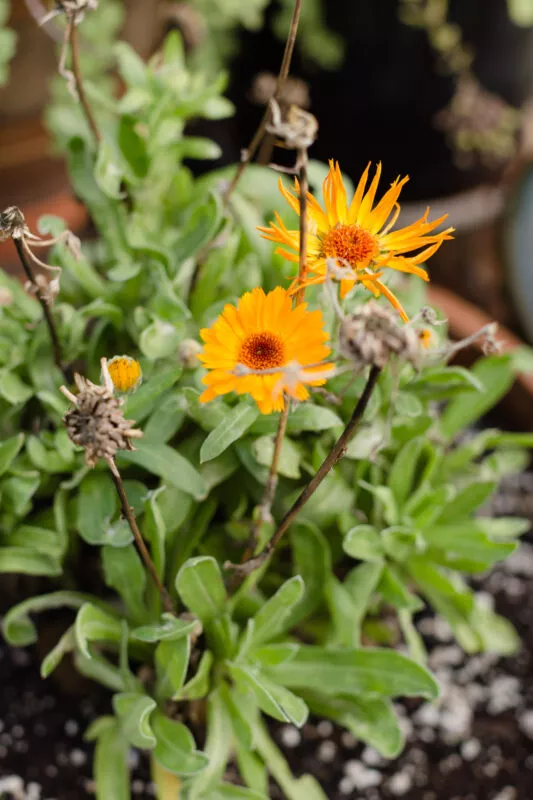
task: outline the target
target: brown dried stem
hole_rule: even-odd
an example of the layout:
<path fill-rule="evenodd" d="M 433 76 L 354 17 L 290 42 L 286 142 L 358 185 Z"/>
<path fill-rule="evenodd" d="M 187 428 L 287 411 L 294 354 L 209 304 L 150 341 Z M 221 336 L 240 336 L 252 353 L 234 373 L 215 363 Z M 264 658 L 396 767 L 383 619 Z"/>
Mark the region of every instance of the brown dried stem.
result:
<path fill-rule="evenodd" d="M 68 20 L 68 37 L 72 58 L 72 68 L 76 89 L 88 124 L 98 145 L 101 141 L 102 137 L 86 95 L 80 65 L 78 27 L 73 17 Z"/>
<path fill-rule="evenodd" d="M 359 399 L 352 415 L 343 432 L 324 461 L 315 475 L 303 490 L 288 512 L 284 516 L 277 529 L 263 550 L 256 556 L 236 566 L 226 561 L 225 568 L 235 570 L 238 575 L 237 585 L 239 585 L 243 578 L 259 568 L 273 553 L 279 542 L 298 514 L 314 493 L 331 470 L 345 454 L 348 445 L 354 435 L 365 412 L 382 369 L 376 366 L 372 366 L 363 392 Z"/>
<path fill-rule="evenodd" d="M 121 502 L 122 512 L 128 523 L 132 532 L 138 551 L 160 594 L 163 605 L 166 611 L 175 615 L 176 612 L 171 598 L 160 578 L 138 526 L 133 509 L 129 503 L 123 482 L 119 471 L 115 461 L 111 458 L 106 458 L 107 462 Z"/>
<path fill-rule="evenodd" d="M 68 382 L 70 382 L 70 377 L 62 362 L 62 351 L 54 321 L 51 312 L 50 307 L 46 300 L 42 295 L 39 287 L 32 267 L 25 253 L 22 238 L 16 237 L 12 237 L 25 273 L 32 286 L 36 288 L 36 295 L 42 308 L 45 320 L 48 327 L 52 344 L 54 359 L 55 364 L 61 371 Z"/>
<path fill-rule="evenodd" d="M 288 76 L 293 54 L 300 17 L 303 0 L 295 0 L 294 9 L 289 32 L 286 43 L 275 92 L 273 97 L 277 101 L 280 97 Z M 238 184 L 247 166 L 255 155 L 262 141 L 266 131 L 266 127 L 270 118 L 270 107 L 267 106 L 260 123 L 248 147 L 244 153 L 235 175 L 225 194 L 226 201 L 228 201 Z"/>

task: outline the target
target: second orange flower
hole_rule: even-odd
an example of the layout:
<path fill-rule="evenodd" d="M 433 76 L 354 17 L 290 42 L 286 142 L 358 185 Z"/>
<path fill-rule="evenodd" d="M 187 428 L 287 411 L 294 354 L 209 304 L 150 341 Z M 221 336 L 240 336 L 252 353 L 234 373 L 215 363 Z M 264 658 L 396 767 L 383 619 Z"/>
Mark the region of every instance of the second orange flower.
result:
<path fill-rule="evenodd" d="M 381 164 L 377 165 L 374 177 L 368 187 L 370 164 L 366 168 L 349 204 L 339 164 L 330 160 L 328 174 L 323 184 L 324 209 L 311 193 L 307 194 L 309 224 L 307 242 L 307 274 L 303 282 L 294 287 L 324 282 L 327 274 L 327 259 L 334 259 L 341 276 L 341 296 L 345 296 L 356 283 L 360 283 L 376 297 L 383 294 L 400 313 L 403 319 L 407 321 L 407 315 L 396 297 L 381 279 L 385 269 L 393 269 L 401 272 L 414 274 L 429 281 L 427 273 L 420 265 L 432 256 L 445 240 L 452 238 L 453 227 L 434 233 L 435 229 L 445 220 L 446 216 L 428 222 L 429 210 L 417 221 L 403 228 L 392 230 L 400 212 L 398 200 L 402 188 L 409 178 L 397 178 L 379 201 L 375 203 L 381 172 Z M 276 221 L 269 226 L 259 228 L 264 238 L 283 245 L 275 251 L 290 261 L 298 263 L 299 231 L 288 229 L 276 212 Z M 299 183 L 295 180 L 296 197 L 279 180 L 280 191 L 296 213 L 300 214 Z"/>

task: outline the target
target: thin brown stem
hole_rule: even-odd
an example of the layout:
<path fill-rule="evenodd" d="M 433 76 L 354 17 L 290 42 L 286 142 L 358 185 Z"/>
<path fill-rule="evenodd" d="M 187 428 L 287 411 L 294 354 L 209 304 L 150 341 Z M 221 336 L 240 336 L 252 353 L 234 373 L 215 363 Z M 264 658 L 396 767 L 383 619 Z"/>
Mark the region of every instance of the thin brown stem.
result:
<path fill-rule="evenodd" d="M 235 569 L 239 574 L 240 580 L 262 565 L 267 558 L 273 553 L 279 542 L 298 514 L 308 501 L 334 466 L 344 457 L 348 445 L 354 435 L 365 412 L 382 369 L 373 365 L 363 392 L 359 399 L 352 415 L 343 432 L 323 462 L 316 474 L 306 486 L 292 506 L 283 518 L 274 534 L 262 551 L 256 556 L 238 565 L 233 565 L 226 562 L 225 567 Z"/>
<path fill-rule="evenodd" d="M 175 609 L 171 598 L 160 578 L 138 526 L 133 509 L 129 503 L 123 482 L 118 468 L 113 458 L 106 459 L 121 502 L 122 512 L 128 523 L 132 532 L 138 551 L 160 594 L 163 605 L 166 611 L 175 614 Z"/>
<path fill-rule="evenodd" d="M 307 202 L 308 182 L 307 170 L 308 160 L 307 150 L 303 149 L 298 151 L 298 161 L 300 164 L 299 176 L 300 196 L 300 208 L 299 229 L 300 233 L 299 254 L 299 268 L 298 279 L 300 286 L 296 295 L 296 304 L 303 302 L 305 293 L 305 288 L 302 284 L 307 274 L 307 256 L 308 206 Z"/>
<path fill-rule="evenodd" d="M 61 347 L 55 325 L 48 302 L 42 295 L 35 278 L 32 266 L 26 255 L 21 238 L 13 238 L 12 240 L 16 248 L 25 273 L 32 286 L 36 288 L 36 296 L 42 308 L 45 320 L 48 327 L 53 350 L 54 360 L 55 364 L 61 371 L 68 382 L 70 382 L 70 377 L 62 362 L 62 354 Z"/>
<path fill-rule="evenodd" d="M 294 50 L 296 38 L 300 17 L 303 0 L 295 0 L 294 8 L 289 32 L 286 43 L 275 92 L 274 97 L 275 101 L 279 99 L 283 90 L 286 80 L 288 76 Z M 268 105 L 249 146 L 244 152 L 240 163 L 237 168 L 236 173 L 224 196 L 227 202 L 238 184 L 247 166 L 255 155 L 263 139 L 270 116 L 270 108 Z"/>
<path fill-rule="evenodd" d="M 289 399 L 285 397 L 285 404 L 280 416 L 275 439 L 273 455 L 267 480 L 265 486 L 263 497 L 260 505 L 258 517 L 253 525 L 248 544 L 241 561 L 245 562 L 252 557 L 258 544 L 261 528 L 263 523 L 272 521 L 271 514 L 271 510 L 274 499 L 278 481 L 278 468 L 284 439 L 286 431 L 290 407 Z"/>
<path fill-rule="evenodd" d="M 69 30 L 70 32 L 69 39 L 72 58 L 72 70 L 74 77 L 77 93 L 87 121 L 97 143 L 101 141 L 102 137 L 96 122 L 85 92 L 80 64 L 79 47 L 79 38 L 77 25 L 73 19 L 70 19 L 68 23 L 70 26 Z"/>

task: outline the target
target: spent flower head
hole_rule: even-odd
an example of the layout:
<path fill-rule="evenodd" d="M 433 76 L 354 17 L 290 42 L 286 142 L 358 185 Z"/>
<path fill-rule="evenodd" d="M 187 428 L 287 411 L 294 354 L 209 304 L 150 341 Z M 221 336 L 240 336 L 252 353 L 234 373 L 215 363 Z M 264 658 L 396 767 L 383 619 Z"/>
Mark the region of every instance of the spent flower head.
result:
<path fill-rule="evenodd" d="M 353 363 L 356 369 L 360 370 L 369 365 L 383 368 L 394 355 L 409 362 L 415 367 L 419 364 L 421 340 L 417 331 L 412 327 L 399 325 L 397 314 L 388 308 L 380 305 L 374 301 L 370 301 L 345 317 L 340 327 L 339 336 L 339 350 L 341 355 Z"/>
<path fill-rule="evenodd" d="M 143 437 L 142 431 L 133 428 L 134 421 L 125 419 L 122 409 L 123 401 L 114 395 L 114 385 L 107 366 L 107 361 L 104 357 L 101 361 L 103 379 L 103 385 L 97 385 L 77 373 L 74 378 L 79 393 L 75 395 L 64 386 L 59 389 L 75 406 L 66 413 L 63 419 L 70 439 L 77 445 L 82 446 L 85 450 L 86 464 L 93 468 L 101 457 L 111 462 L 118 450 L 134 450 L 131 439 Z"/>
<path fill-rule="evenodd" d="M 303 285 L 322 283 L 326 280 L 328 259 L 335 259 L 340 265 L 349 265 L 351 272 L 348 277 L 340 279 L 342 297 L 358 282 L 377 297 L 383 294 L 407 322 L 408 317 L 397 298 L 381 279 L 384 269 L 390 269 L 416 275 L 424 280 L 429 280 L 427 273 L 420 265 L 433 255 L 445 240 L 452 238 L 453 227 L 435 233 L 435 229 L 445 220 L 447 216 L 428 222 L 429 208 L 421 219 L 403 228 L 392 230 L 400 213 L 398 198 L 409 177 L 397 178 L 376 205 L 375 199 L 381 174 L 381 164 L 378 165 L 373 179 L 367 189 L 370 165 L 366 168 L 359 182 L 352 200 L 348 203 L 346 191 L 338 162 L 330 160 L 329 172 L 323 184 L 324 210 L 312 193 L 307 193 L 307 207 L 309 220 L 307 240 L 307 272 L 311 273 L 301 285 L 296 279 L 292 288 L 295 292 Z M 259 227 L 264 238 L 282 245 L 275 251 L 290 261 L 299 263 L 300 231 L 288 230 L 277 212 L 275 221 L 268 227 Z M 293 210 L 300 214 L 299 183 L 295 178 L 296 196 L 286 189 L 280 178 L 279 189 Z"/>

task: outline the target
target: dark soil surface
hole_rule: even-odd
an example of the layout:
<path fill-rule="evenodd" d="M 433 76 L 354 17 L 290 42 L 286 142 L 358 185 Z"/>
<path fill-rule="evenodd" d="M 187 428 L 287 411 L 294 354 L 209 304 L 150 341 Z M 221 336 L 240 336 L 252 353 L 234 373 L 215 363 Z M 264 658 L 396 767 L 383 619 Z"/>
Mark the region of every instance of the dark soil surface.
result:
<path fill-rule="evenodd" d="M 407 738 L 406 751 L 395 761 L 387 762 L 374 750 L 355 741 L 352 736 L 326 721 L 311 721 L 300 731 L 290 726 L 273 726 L 274 736 L 284 750 L 295 774 L 310 772 L 316 776 L 330 800 L 387 800 L 394 797 L 409 800 L 533 800 L 533 546 L 526 540 L 519 550 L 504 564 L 476 582 L 475 588 L 490 605 L 513 621 L 523 642 L 522 652 L 510 659 L 489 655 L 465 656 L 456 644 L 446 623 L 432 617 L 424 618 L 419 626 L 430 652 L 430 665 L 443 687 L 439 703 L 401 703 L 397 706 Z M 14 650 L 0 643 L 0 799 L 5 800 L 83 800 L 95 795 L 91 774 L 92 745 L 83 742 L 83 732 L 92 719 L 110 711 L 109 694 L 90 684 L 63 676 L 62 683 L 70 692 L 59 692 L 57 682 L 40 680 L 38 664 L 42 655 L 34 648 Z M 515 507 L 521 502 L 529 503 L 533 480 L 524 475 L 521 483 L 513 482 L 499 500 L 494 512 L 530 514 L 532 509 Z M 146 756 L 131 751 L 132 797 L 142 800 L 153 797 Z M 283 798 L 274 785 L 271 798 Z"/>

